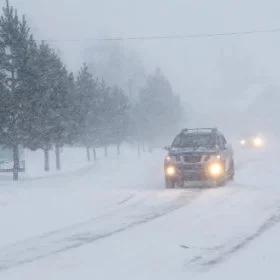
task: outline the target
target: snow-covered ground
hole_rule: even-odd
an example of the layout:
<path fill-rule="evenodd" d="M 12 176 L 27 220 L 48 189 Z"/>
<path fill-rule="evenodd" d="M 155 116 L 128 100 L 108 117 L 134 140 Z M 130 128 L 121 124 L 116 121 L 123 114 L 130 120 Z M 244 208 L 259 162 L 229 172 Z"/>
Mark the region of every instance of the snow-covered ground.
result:
<path fill-rule="evenodd" d="M 235 181 L 222 188 L 190 188 L 178 190 L 164 190 L 162 163 L 164 151 L 159 150 L 137 157 L 137 150 L 127 149 L 118 157 L 113 149 L 106 159 L 99 150 L 99 160 L 95 163 L 86 163 L 84 149 L 64 149 L 62 156 L 64 172 L 52 172 L 46 176 L 42 169 L 42 154 L 27 152 L 28 163 L 27 172 L 19 183 L 13 183 L 5 176 L 0 179 L 0 279 L 45 279 L 69 280 L 74 279 L 199 279 L 260 279 L 269 278 L 278 279 L 278 261 L 280 254 L 277 244 L 280 228 L 280 195 L 278 158 L 279 153 L 268 151 L 261 152 L 241 150 L 236 150 L 237 172 Z"/>

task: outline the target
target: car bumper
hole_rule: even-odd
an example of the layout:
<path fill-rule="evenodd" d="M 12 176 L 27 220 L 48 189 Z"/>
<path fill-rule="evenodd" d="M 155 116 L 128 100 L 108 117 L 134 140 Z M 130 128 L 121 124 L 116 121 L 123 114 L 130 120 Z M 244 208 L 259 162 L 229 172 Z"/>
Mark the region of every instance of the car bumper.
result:
<path fill-rule="evenodd" d="M 222 180 L 224 177 L 224 175 L 216 177 L 211 176 L 208 171 L 207 166 L 208 168 L 208 163 L 198 163 L 194 164 L 183 164 L 177 165 L 173 164 L 170 166 L 174 166 L 176 170 L 175 174 L 171 176 L 166 175 L 169 179 L 177 181 L 194 182 L 204 182 L 202 183 L 211 182 L 216 182 Z M 167 167 L 166 165 L 165 168 Z"/>
<path fill-rule="evenodd" d="M 188 165 L 178 166 L 177 168 L 179 176 L 185 181 L 205 181 L 209 180 L 209 179 L 206 173 L 206 168 L 205 166 L 201 164 L 196 164 L 198 165 Z"/>
<path fill-rule="evenodd" d="M 214 187 L 216 186 L 216 182 L 207 180 L 201 180 L 197 181 L 195 180 L 193 181 L 184 181 L 183 187 L 201 188 L 206 187 Z"/>

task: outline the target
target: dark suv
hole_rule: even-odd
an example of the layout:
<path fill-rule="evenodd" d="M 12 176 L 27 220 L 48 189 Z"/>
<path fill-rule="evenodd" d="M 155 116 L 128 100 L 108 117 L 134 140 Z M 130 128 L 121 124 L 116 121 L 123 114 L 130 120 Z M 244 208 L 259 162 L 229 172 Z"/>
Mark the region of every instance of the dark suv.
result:
<path fill-rule="evenodd" d="M 166 188 L 183 187 L 185 182 L 194 182 L 196 181 L 210 184 L 211 185 L 222 186 L 229 180 L 234 178 L 234 165 L 233 152 L 231 146 L 227 144 L 227 142 L 223 134 L 219 132 L 216 128 L 199 128 L 195 129 L 183 129 L 180 134 L 176 136 L 171 146 L 167 146 L 168 154 L 165 159 L 164 165 Z"/>

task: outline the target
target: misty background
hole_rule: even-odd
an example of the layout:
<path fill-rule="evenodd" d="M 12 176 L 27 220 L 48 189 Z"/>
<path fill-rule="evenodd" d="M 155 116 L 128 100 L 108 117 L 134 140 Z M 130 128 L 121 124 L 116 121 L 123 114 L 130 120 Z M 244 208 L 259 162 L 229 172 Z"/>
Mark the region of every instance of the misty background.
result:
<path fill-rule="evenodd" d="M 109 55 L 111 49 L 116 50 L 129 61 L 122 69 L 122 87 L 133 93 L 141 82 L 142 77 L 152 72 L 158 66 L 171 82 L 174 90 L 181 98 L 186 108 L 186 126 L 213 125 L 231 129 L 239 127 L 240 133 L 249 127 L 261 130 L 268 126 L 278 127 L 279 82 L 280 78 L 279 66 L 280 32 L 207 38 L 163 40 L 98 41 L 97 38 L 155 36 L 229 32 L 271 29 L 280 27 L 280 19 L 278 13 L 280 6 L 279 1 L 241 1 L 231 0 L 225 1 L 165 0 L 150 1 L 109 0 L 101 1 L 81 0 L 14 0 L 10 3 L 16 6 L 20 12 L 25 14 L 37 39 L 48 41 L 52 47 L 56 48 L 70 70 L 76 72 L 84 61 L 93 61 L 91 70 L 103 75 L 114 75 L 114 71 L 110 73 L 105 73 L 106 69 L 98 68 L 97 54 Z M 5 1 L 1 0 L 0 5 L 3 6 Z"/>

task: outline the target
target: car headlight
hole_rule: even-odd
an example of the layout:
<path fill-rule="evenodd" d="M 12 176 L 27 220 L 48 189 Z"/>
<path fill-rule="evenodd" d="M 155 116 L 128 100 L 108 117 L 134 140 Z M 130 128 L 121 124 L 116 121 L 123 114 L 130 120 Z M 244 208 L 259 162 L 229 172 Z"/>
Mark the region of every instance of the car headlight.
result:
<path fill-rule="evenodd" d="M 222 163 L 218 162 L 212 162 L 214 163 L 210 163 L 208 167 L 208 172 L 211 177 L 216 177 L 214 178 L 222 176 L 224 173 L 224 167 Z"/>
<path fill-rule="evenodd" d="M 173 177 L 172 176 L 176 175 L 176 170 L 175 166 L 168 166 L 165 171 L 167 176 Z"/>
<path fill-rule="evenodd" d="M 253 140 L 253 145 L 256 147 L 262 147 L 264 144 L 263 139 L 259 137 L 255 137 Z"/>
<path fill-rule="evenodd" d="M 240 143 L 243 147 L 246 143 L 246 140 L 242 139 L 240 142 Z"/>

